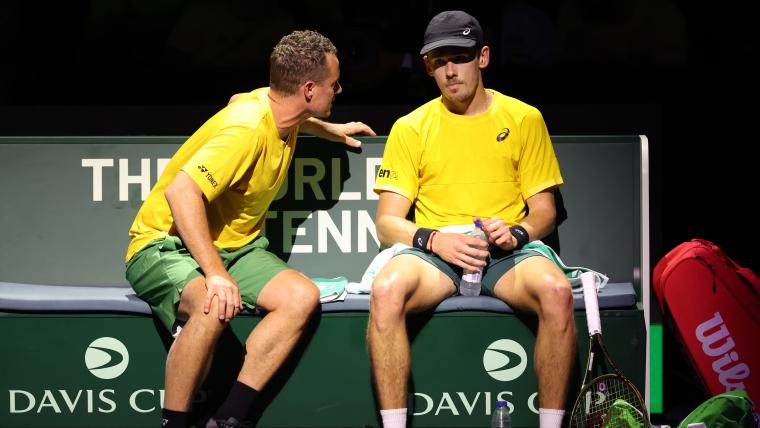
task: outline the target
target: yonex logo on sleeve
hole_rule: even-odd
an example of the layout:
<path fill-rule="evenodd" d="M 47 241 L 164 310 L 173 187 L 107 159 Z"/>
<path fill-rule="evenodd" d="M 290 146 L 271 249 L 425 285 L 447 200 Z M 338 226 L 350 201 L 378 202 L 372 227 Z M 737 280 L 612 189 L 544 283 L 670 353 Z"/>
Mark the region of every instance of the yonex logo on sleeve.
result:
<path fill-rule="evenodd" d="M 207 173 L 206 176 L 207 179 L 212 186 L 212 187 L 216 188 L 218 186 L 218 182 L 216 180 L 213 176 L 204 165 L 198 165 L 197 167 L 201 173 Z"/>
<path fill-rule="evenodd" d="M 92 342 L 88 347 L 85 354 L 85 360 L 86 366 L 91 373 L 95 376 L 102 379 L 113 379 L 123 374 L 127 367 L 129 362 L 129 354 L 127 349 L 123 343 L 116 339 L 111 337 L 102 337 Z"/>

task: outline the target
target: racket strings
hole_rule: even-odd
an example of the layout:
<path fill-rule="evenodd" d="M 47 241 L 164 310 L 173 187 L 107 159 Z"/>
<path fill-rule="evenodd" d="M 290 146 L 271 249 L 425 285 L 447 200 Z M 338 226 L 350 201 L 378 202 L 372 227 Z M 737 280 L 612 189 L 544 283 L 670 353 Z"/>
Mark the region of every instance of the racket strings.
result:
<path fill-rule="evenodd" d="M 626 428 L 639 425 L 646 426 L 646 417 L 642 410 L 643 406 L 641 399 L 635 388 L 625 380 L 616 376 L 606 376 L 596 380 L 583 390 L 573 411 L 571 422 L 571 427 L 604 428 Z"/>

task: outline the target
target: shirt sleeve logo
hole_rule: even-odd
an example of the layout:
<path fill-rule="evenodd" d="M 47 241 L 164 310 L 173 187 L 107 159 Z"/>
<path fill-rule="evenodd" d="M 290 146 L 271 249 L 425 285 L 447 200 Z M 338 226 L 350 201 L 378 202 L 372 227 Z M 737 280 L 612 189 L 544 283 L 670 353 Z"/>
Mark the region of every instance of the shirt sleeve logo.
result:
<path fill-rule="evenodd" d="M 501 142 L 503 141 L 509 136 L 510 132 L 509 128 L 503 128 L 500 133 L 496 136 L 496 140 L 497 142 Z"/>
<path fill-rule="evenodd" d="M 198 165 L 197 167 L 201 173 L 207 173 L 206 176 L 207 179 L 214 189 L 218 186 L 218 182 L 216 180 L 204 165 Z"/>
<path fill-rule="evenodd" d="M 378 172 L 378 178 L 388 178 L 393 180 L 397 180 L 398 179 L 398 175 L 396 171 L 388 169 L 386 169 L 381 168 Z"/>

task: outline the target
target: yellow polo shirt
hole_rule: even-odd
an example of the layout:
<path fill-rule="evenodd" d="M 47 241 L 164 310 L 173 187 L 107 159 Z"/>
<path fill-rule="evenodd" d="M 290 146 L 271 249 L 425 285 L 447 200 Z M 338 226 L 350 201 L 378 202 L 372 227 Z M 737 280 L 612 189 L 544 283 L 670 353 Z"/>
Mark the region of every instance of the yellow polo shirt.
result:
<path fill-rule="evenodd" d="M 220 111 L 199 128 L 179 149 L 172 158 L 137 214 L 129 233 L 132 238 L 125 258 L 128 262 L 137 251 L 152 241 L 177 233 L 164 191 L 180 170 L 184 171 L 199 185 L 208 202 L 207 213 L 212 238 L 216 247 L 224 249 L 235 249 L 244 246 L 259 235 L 271 203 L 286 176 L 296 146 L 297 128 L 284 142 L 279 136 L 268 100 L 268 88 L 260 88 L 240 98 Z"/>
<path fill-rule="evenodd" d="M 542 191 L 559 186 L 563 183 L 558 164 L 543 117 L 536 108 L 493 90 L 488 90 L 492 96 L 492 102 L 486 112 L 471 116 L 457 115 L 447 110 L 440 98 L 434 99 L 396 121 L 386 143 L 382 164 L 376 177 L 375 192 L 388 191 L 400 194 L 414 203 L 416 224 L 421 227 L 438 228 L 449 225 L 470 224 L 474 216 L 486 218 L 497 216 L 513 225 L 526 216 L 526 199 Z"/>

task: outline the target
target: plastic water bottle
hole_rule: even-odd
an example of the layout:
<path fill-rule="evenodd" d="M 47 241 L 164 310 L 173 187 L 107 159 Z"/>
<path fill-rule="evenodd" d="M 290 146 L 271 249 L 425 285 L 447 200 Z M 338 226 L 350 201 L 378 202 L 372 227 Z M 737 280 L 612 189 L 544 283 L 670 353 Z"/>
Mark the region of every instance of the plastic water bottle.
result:
<path fill-rule="evenodd" d="M 481 292 L 482 268 L 474 271 L 466 270 L 463 273 L 460 283 L 460 294 L 464 296 L 478 296 Z M 475 227 L 471 235 L 481 239 L 487 241 L 486 235 L 482 229 L 482 223 L 478 218 L 475 222 Z"/>
<path fill-rule="evenodd" d="M 507 401 L 496 401 L 496 409 L 492 415 L 491 424 L 491 428 L 511 428 L 512 424 Z"/>

